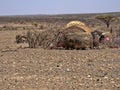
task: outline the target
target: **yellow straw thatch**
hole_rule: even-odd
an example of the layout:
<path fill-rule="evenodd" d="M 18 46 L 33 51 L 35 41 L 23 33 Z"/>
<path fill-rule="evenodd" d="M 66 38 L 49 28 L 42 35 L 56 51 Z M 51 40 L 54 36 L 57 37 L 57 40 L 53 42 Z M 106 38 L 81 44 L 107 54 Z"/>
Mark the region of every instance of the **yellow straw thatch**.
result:
<path fill-rule="evenodd" d="M 73 26 L 77 26 L 75 27 L 80 26 L 85 26 L 85 24 L 79 21 L 72 21 L 66 25 L 66 28 L 72 27 Z"/>
<path fill-rule="evenodd" d="M 70 28 L 75 27 L 82 29 L 86 32 L 92 32 L 92 30 L 82 22 L 78 21 L 72 21 L 66 25 L 66 29 Z"/>

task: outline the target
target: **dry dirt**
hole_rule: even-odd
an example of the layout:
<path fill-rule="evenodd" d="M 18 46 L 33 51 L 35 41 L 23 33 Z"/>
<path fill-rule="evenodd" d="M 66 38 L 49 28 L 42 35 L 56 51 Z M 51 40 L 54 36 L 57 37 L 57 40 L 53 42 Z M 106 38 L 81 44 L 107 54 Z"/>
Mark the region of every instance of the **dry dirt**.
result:
<path fill-rule="evenodd" d="M 120 90 L 120 49 L 112 49 L 92 50 L 51 50 L 35 49 L 23 48 L 28 46 L 26 45 L 28 44 L 21 44 L 17 45 L 15 42 L 15 35 L 23 32 L 25 31 L 0 31 L 0 90 Z"/>

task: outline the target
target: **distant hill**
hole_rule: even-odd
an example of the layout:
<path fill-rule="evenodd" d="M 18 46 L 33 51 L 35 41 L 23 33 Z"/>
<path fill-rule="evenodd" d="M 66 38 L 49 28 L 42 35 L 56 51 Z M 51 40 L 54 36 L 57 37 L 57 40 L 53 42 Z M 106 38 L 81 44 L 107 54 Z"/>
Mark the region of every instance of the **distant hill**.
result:
<path fill-rule="evenodd" d="M 88 21 L 92 19 L 93 21 L 93 19 L 96 15 L 100 15 L 107 14 L 117 16 L 115 17 L 120 17 L 120 12 L 114 12 L 112 13 L 101 13 L 87 14 L 67 14 L 53 15 L 21 15 L 7 16 L 0 16 L 0 23 L 16 22 L 25 21 L 26 22 L 30 22 L 34 21 L 39 22 L 49 22 L 53 23 L 57 21 L 58 22 L 62 22 L 60 21 L 64 22 L 68 22 L 72 20 L 80 20 L 87 23 Z"/>

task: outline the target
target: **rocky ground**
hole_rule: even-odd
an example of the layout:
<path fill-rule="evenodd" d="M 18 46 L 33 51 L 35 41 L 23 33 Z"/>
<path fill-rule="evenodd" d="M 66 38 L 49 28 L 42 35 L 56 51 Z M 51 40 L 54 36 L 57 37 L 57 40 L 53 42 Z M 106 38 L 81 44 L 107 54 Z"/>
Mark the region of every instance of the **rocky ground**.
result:
<path fill-rule="evenodd" d="M 0 90 L 120 90 L 120 49 L 111 49 L 91 50 L 50 50 L 36 49 L 22 48 L 25 46 L 20 44 L 19 45 L 15 44 L 15 35 L 21 32 L 17 31 L 0 31 Z"/>
<path fill-rule="evenodd" d="M 120 49 L 114 49 L 108 50 L 110 49 L 104 50 L 98 50 L 78 51 L 74 50 L 72 51 L 56 50 L 52 50 L 32 49 L 18 49 L 20 50 L 2 51 L 0 53 L 0 89 L 3 90 L 120 90 Z"/>

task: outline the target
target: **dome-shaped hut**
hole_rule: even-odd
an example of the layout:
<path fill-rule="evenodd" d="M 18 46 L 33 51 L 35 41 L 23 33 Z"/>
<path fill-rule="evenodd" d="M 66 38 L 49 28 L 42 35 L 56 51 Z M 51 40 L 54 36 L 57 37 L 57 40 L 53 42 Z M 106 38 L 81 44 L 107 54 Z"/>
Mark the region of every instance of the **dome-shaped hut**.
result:
<path fill-rule="evenodd" d="M 64 41 L 65 45 L 65 48 L 68 49 L 81 49 L 92 48 L 93 44 L 93 41 L 91 33 L 92 31 L 90 28 L 83 23 L 79 21 L 71 21 L 71 22 L 67 24 L 64 31 L 63 31 L 65 38 L 65 43 Z"/>

